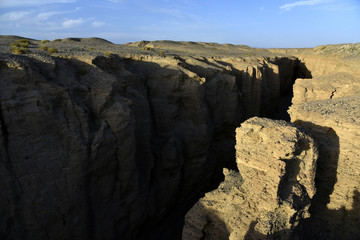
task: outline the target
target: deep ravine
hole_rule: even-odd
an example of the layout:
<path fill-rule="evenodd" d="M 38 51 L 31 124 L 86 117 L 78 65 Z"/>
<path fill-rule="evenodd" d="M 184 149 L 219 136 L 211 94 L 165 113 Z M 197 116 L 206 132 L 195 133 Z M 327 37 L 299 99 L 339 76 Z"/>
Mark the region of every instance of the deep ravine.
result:
<path fill-rule="evenodd" d="M 292 85 L 296 78 L 310 76 L 304 65 L 295 57 L 217 57 L 193 55 L 145 56 L 120 54 L 71 57 L 36 55 L 16 55 L 4 53 L 0 55 L 1 147 L 1 163 L 0 239 L 170 239 L 181 238 L 182 222 L 186 213 L 200 197 L 216 187 L 223 180 L 222 167 L 235 167 L 235 129 L 245 120 L 254 116 L 284 118 L 284 111 L 289 102 L 287 95 L 291 95 Z M 18 183 L 22 191 L 14 190 L 13 183 Z M 7 166 L 12 165 L 11 172 Z"/>

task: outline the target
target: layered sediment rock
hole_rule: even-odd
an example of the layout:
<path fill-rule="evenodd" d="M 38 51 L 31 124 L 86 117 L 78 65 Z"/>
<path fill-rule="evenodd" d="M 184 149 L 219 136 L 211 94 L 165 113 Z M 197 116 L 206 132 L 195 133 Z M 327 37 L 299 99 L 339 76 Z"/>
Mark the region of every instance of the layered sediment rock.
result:
<path fill-rule="evenodd" d="M 1 145 L 0 174 L 0 239 L 174 239 L 180 236 L 173 228 L 202 194 L 216 187 L 222 176 L 222 168 L 233 161 L 235 153 L 234 131 L 241 121 L 252 115 L 265 115 L 277 108 L 282 88 L 281 76 L 294 75 L 293 65 L 289 65 L 285 75 L 273 61 L 270 52 L 268 57 L 249 57 L 221 56 L 213 57 L 205 51 L 190 55 L 167 52 L 162 54 L 157 50 L 140 50 L 135 46 L 117 46 L 103 41 L 74 39 L 47 43 L 58 49 L 58 53 L 50 55 L 39 50 L 39 41 L 32 40 L 30 44 L 31 54 L 20 55 L 10 54 L 10 42 L 5 37 L 1 39 L 0 72 L 0 141 Z M 218 46 L 236 52 L 239 46 Z M 100 50 L 84 51 L 94 43 Z M 198 50 L 200 45 L 209 50 L 209 44 L 195 44 Z M 111 48 L 112 54 L 100 52 Z M 296 59 L 289 57 L 289 62 L 296 64 Z M 179 43 L 170 43 L 175 46 L 185 46 Z"/>
<path fill-rule="evenodd" d="M 243 123 L 236 131 L 236 157 L 239 173 L 224 169 L 225 179 L 218 189 L 206 194 L 189 212 L 186 217 L 186 221 L 183 233 L 183 239 L 290 239 L 297 238 L 295 229 L 302 219 L 309 217 L 308 209 L 315 192 L 315 182 L 316 162 L 318 158 L 318 150 L 315 142 L 307 133 L 293 125 L 285 122 L 258 118 L 251 118 Z"/>

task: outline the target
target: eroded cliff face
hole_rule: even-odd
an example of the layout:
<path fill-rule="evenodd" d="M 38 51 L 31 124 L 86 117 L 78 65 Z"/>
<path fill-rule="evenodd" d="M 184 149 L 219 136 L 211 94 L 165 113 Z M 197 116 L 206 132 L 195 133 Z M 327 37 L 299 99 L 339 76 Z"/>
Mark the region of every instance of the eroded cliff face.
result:
<path fill-rule="evenodd" d="M 308 209 L 315 192 L 315 181 L 316 163 L 318 159 L 318 148 L 313 138 L 300 128 L 284 121 L 279 121 L 256 117 L 243 122 L 236 132 L 236 159 L 239 172 L 224 170 L 225 181 L 221 183 L 218 189 L 206 194 L 187 214 L 183 235 L 183 239 L 229 239 L 233 240 L 240 239 L 297 239 L 296 230 L 299 226 L 301 220 L 310 217 Z"/>
<path fill-rule="evenodd" d="M 235 154 L 235 129 L 243 120 L 256 115 L 267 116 L 273 114 L 278 107 L 282 92 L 288 90 L 289 82 L 298 75 L 299 62 L 296 58 L 267 56 L 263 57 L 235 57 L 167 54 L 163 57 L 153 53 L 129 53 L 125 51 L 108 55 L 84 52 L 77 53 L 68 48 L 87 42 L 74 43 L 70 39 L 68 45 L 62 48 L 65 53 L 52 55 L 36 52 L 38 42 L 32 41 L 33 53 L 24 55 L 0 53 L 0 149 L 1 154 L 0 163 L 0 239 L 165 239 L 181 237 L 181 224 L 178 233 L 174 227 L 203 193 L 215 188 L 221 179 L 223 166 L 232 166 Z"/>
<path fill-rule="evenodd" d="M 225 179 L 217 189 L 208 193 L 188 212 L 183 233 L 183 239 L 358 239 L 360 235 L 359 228 L 359 191 L 360 187 L 359 164 L 359 129 L 360 109 L 358 67 L 360 62 L 358 54 L 359 44 L 335 46 L 325 46 L 313 49 L 279 49 L 270 51 L 281 53 L 287 52 L 297 56 L 304 61 L 314 78 L 310 79 L 299 78 L 295 82 L 291 107 L 289 111 L 293 124 L 287 124 L 265 119 L 253 118 L 243 123 L 237 130 L 237 142 L 236 146 L 238 167 L 239 172 L 224 169 Z M 285 161 L 293 158 L 296 155 L 296 161 Z M 288 129 L 297 129 L 295 134 Z M 282 189 L 287 189 L 287 193 L 283 194 Z M 314 160 L 306 162 L 306 157 Z M 303 139 L 299 136 L 309 136 Z"/>

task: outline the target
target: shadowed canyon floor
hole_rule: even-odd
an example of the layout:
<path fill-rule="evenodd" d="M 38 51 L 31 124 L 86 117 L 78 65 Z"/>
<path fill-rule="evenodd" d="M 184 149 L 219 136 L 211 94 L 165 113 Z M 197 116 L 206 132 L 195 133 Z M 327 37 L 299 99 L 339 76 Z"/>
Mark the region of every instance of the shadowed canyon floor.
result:
<path fill-rule="evenodd" d="M 187 215 L 183 239 L 227 239 L 279 237 L 303 236 L 301 227 L 313 230 L 308 237 L 338 237 L 345 223 L 349 230 L 344 236 L 350 239 L 356 235 L 359 183 L 359 145 L 355 140 L 359 134 L 358 78 L 360 53 L 358 44 L 320 47 L 313 49 L 257 49 L 241 45 L 167 41 L 141 42 L 119 45 L 97 38 L 82 39 L 72 38 L 53 41 L 44 41 L 0 35 L 0 239 L 181 239 L 185 214 L 197 203 Z M 249 118 L 255 133 L 259 130 L 261 137 L 242 136 L 240 124 Z M 293 124 L 261 119 L 253 116 L 291 120 Z M 239 157 L 239 148 L 252 156 L 259 156 L 253 158 Z M 220 201 L 219 191 L 232 203 Z M 223 168 L 233 169 L 225 171 L 225 181 L 215 190 L 223 179 Z M 338 228 L 328 229 L 330 218 Z M 320 228 L 322 235 L 312 234 Z M 247 189 L 253 189 L 250 195 L 246 194 Z M 244 223 L 243 215 L 249 217 Z M 264 177 L 254 178 L 265 173 Z M 205 197 L 196 203 L 208 191 Z M 213 200 L 206 200 L 211 195 Z"/>

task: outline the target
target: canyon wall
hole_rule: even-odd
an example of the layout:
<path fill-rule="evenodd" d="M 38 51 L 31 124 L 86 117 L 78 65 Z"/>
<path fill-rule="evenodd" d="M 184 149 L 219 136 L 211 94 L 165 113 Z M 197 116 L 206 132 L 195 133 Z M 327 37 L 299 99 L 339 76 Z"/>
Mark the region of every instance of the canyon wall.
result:
<path fill-rule="evenodd" d="M 298 79 L 294 86 L 295 95 L 292 106 L 289 110 L 291 119 L 294 123 L 307 129 L 314 137 L 320 145 L 320 155 L 316 178 L 317 192 L 314 197 L 310 211 L 312 217 L 303 223 L 307 230 L 304 234 L 304 238 L 331 239 L 354 239 L 359 238 L 360 234 L 359 226 L 360 222 L 359 214 L 360 206 L 360 144 L 358 140 L 360 136 L 360 78 L 348 73 L 337 73 L 323 77 L 314 78 L 310 84 L 308 79 Z"/>
<path fill-rule="evenodd" d="M 195 204 L 187 215 L 183 239 L 295 239 L 307 238 L 330 239 L 356 239 L 359 235 L 359 143 L 359 73 L 357 56 L 342 53 L 348 46 L 308 49 L 266 50 L 228 44 L 161 41 L 116 45 L 100 39 L 68 39 L 46 43 L 50 47 L 57 47 L 57 53 L 47 53 L 40 50 L 41 41 L 31 40 L 26 54 L 10 54 L 10 44 L 20 38 L 0 36 L 0 239 L 181 239 L 183 215 Z M 251 117 L 285 118 L 285 112 L 292 96 L 292 87 L 295 78 L 293 105 L 289 111 L 292 123 Z M 223 171 L 226 180 L 213 191 L 223 179 Z"/>
<path fill-rule="evenodd" d="M 19 55 L 2 52 L 0 56 L 0 207 L 0 239 L 170 239 L 180 238 L 182 226 L 176 228 L 185 214 L 203 193 L 215 188 L 222 179 L 222 167 L 233 166 L 235 140 L 234 134 L 241 121 L 255 115 L 266 116 L 275 112 L 279 104 L 282 91 L 286 91 L 297 72 L 299 61 L 292 57 L 237 57 L 181 56 L 174 54 L 159 56 L 152 53 L 130 55 L 126 53 L 105 54 L 82 52 L 76 53 L 70 40 L 69 47 L 61 49 L 71 53 L 51 55 L 36 51 L 38 42 L 32 41 L 32 54 Z"/>
<path fill-rule="evenodd" d="M 292 105 L 289 110 L 292 124 L 258 118 L 246 120 L 236 132 L 236 154 L 239 172 L 231 170 L 224 169 L 225 181 L 221 183 L 218 189 L 208 193 L 187 213 L 182 239 L 358 239 L 360 235 L 359 228 L 360 154 L 359 136 L 360 117 L 359 58 L 357 54 L 360 44 L 348 45 L 326 46 L 313 49 L 276 49 L 271 51 L 279 53 L 289 53 L 298 57 L 304 62 L 314 78 L 310 79 L 297 78 L 293 87 Z M 314 160 L 306 162 L 306 158 Z M 287 194 L 282 192 L 287 188 Z M 351 48 L 350 52 L 343 51 Z M 303 169 L 307 169 L 306 174 Z"/>

